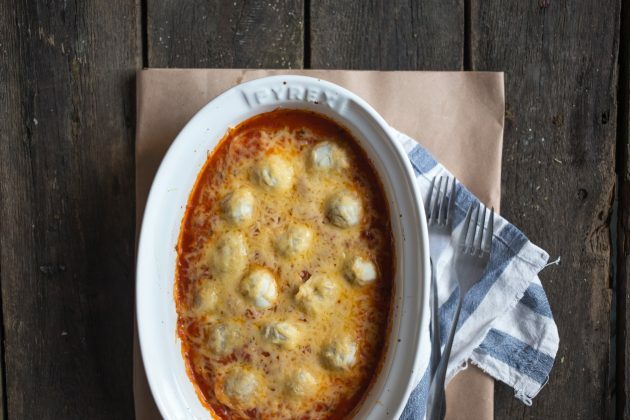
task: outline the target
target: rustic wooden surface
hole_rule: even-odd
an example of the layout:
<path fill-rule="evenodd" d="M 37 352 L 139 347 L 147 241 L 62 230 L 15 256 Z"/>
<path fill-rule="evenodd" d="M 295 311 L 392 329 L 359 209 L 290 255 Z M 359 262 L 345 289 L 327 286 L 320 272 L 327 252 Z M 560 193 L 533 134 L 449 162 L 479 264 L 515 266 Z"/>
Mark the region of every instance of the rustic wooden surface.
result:
<path fill-rule="evenodd" d="M 311 68 L 379 69 L 384 70 L 462 70 L 464 55 L 464 0 L 452 0 L 405 1 L 401 0 L 383 1 L 355 1 L 318 0 L 310 2 L 310 60 Z"/>
<path fill-rule="evenodd" d="M 561 348 L 549 382 L 529 409 L 513 398 L 511 389 L 499 385 L 495 400 L 496 418 L 610 418 L 614 413 L 613 392 L 617 393 L 616 418 L 629 418 L 630 368 L 624 359 L 630 348 L 625 330 L 630 318 L 628 311 L 630 173 L 627 158 L 630 99 L 629 5 L 627 0 L 533 0 L 516 2 L 471 0 L 417 1 L 244 0 L 63 2 L 0 0 L 0 274 L 3 346 L 0 361 L 2 418 L 132 418 L 131 380 L 134 212 L 133 191 L 133 73 L 141 67 L 284 67 L 395 69 L 498 70 L 506 71 L 506 129 L 504 150 L 502 212 L 538 243 L 563 260 L 561 265 L 547 268 L 541 276 L 560 330 Z M 610 369 L 613 239 L 618 241 L 617 268 L 618 302 L 617 371 Z M 618 218 L 614 220 L 614 186 L 620 184 Z M 611 236 L 611 227 L 617 223 L 617 237 Z M 626 19 L 620 19 L 623 1 Z"/>
<path fill-rule="evenodd" d="M 15 419 L 124 419 L 133 416 L 131 377 L 134 265 L 134 142 L 134 71 L 140 66 L 139 13 L 133 1 L 115 0 L 103 2 L 0 1 L 0 238 L 0 267 L 4 342 L 4 417 Z"/>
<path fill-rule="evenodd" d="M 147 0 L 146 21 L 148 61 L 147 66 L 154 67 L 189 68 L 193 67 L 256 68 L 302 68 L 304 49 L 304 21 L 303 17 L 304 5 L 302 0 L 268 0 L 264 1 L 228 0 L 219 0 L 184 2 L 173 0 Z"/>
<path fill-rule="evenodd" d="M 616 409 L 619 418 L 630 419 L 630 342 L 627 329 L 630 324 L 630 190 L 630 2 L 622 2 L 620 48 L 620 64 L 618 110 L 617 170 L 619 183 L 618 194 L 619 211 L 617 224 L 618 244 L 617 267 L 617 315 L 618 319 L 617 328 L 616 358 L 617 362 L 616 370 L 619 376 L 617 380 L 618 387 Z"/>
<path fill-rule="evenodd" d="M 548 267 L 541 275 L 559 329 L 561 344 L 549 383 L 530 409 L 512 398 L 513 392 L 506 388 L 498 388 L 496 418 L 534 418 L 579 419 L 609 418 L 612 406 L 609 370 L 612 248 L 610 233 L 615 181 L 617 67 L 620 4 L 619 0 L 558 2 L 502 2 L 500 8 L 493 2 L 473 0 L 471 4 L 471 65 L 474 70 L 506 70 L 506 119 L 502 181 L 503 213 L 525 231 L 532 240 L 562 259 L 561 265 Z"/>

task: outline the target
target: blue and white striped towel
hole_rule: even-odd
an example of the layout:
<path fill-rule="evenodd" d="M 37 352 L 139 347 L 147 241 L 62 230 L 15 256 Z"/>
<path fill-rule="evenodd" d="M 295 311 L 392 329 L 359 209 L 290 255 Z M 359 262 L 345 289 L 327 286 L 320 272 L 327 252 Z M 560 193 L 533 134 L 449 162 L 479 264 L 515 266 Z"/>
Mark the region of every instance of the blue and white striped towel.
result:
<path fill-rule="evenodd" d="M 501 217 L 495 217 L 494 236 L 489 268 L 478 283 L 469 292 L 463 304 L 446 376 L 447 383 L 470 362 L 477 366 L 491 376 L 513 387 L 517 398 L 528 405 L 546 383 L 555 358 L 559 343 L 558 333 L 545 292 L 542 287 L 538 274 L 545 266 L 549 258 L 547 253 L 529 241 L 521 231 Z M 431 247 L 437 246 L 442 250 L 435 264 L 438 284 L 439 318 L 442 344 L 446 342 L 458 297 L 457 283 L 451 264 L 454 247 L 452 242 L 437 244 L 432 242 Z M 426 200 L 434 175 L 452 175 L 414 140 L 398 132 L 398 139 L 407 153 L 414 169 L 420 190 Z M 429 360 L 430 354 L 421 354 L 421 367 L 416 386 L 400 419 L 424 419 L 426 401 L 429 385 Z M 479 201 L 463 186 L 458 184 L 453 223 L 454 237 L 459 233 L 467 209 L 471 203 Z"/>

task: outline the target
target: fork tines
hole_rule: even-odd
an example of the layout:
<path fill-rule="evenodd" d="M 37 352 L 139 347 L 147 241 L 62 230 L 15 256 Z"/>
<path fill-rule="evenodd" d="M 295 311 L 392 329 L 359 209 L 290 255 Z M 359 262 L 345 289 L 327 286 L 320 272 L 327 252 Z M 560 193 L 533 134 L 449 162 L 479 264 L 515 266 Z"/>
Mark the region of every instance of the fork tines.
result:
<path fill-rule="evenodd" d="M 486 219 L 487 207 L 479 203 L 476 206 L 473 202 L 469 208 L 466 215 L 461 237 L 460 246 L 463 252 L 468 254 L 481 256 L 485 253 L 490 253 L 492 243 L 494 220 L 494 208 L 492 207 L 490 211 L 489 221 L 486 224 Z M 472 217 L 476 207 L 476 213 L 474 221 Z"/>
<path fill-rule="evenodd" d="M 432 183 L 426 203 L 426 216 L 429 224 L 447 225 L 452 218 L 449 216 L 454 204 L 456 184 L 456 178 L 453 177 L 449 190 L 449 176 L 437 176 L 433 178 Z"/>

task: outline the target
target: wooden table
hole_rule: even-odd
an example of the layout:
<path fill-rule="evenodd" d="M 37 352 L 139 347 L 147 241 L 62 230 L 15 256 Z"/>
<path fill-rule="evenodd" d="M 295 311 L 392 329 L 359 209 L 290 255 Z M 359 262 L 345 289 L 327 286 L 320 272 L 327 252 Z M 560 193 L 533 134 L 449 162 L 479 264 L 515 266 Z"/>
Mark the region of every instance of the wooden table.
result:
<path fill-rule="evenodd" d="M 626 338 L 628 289 L 630 266 L 630 171 L 628 163 L 630 104 L 630 0 L 545 0 L 497 1 L 468 0 L 382 1 L 284 0 L 249 1 L 129 0 L 86 1 L 0 0 L 0 274 L 2 313 L 2 416 L 13 419 L 123 419 L 133 417 L 132 348 L 134 279 L 134 72 L 143 67 L 229 67 L 490 70 L 505 71 L 507 104 L 502 187 L 503 215 L 521 227 L 532 240 L 562 259 L 561 265 L 547 268 L 541 275 L 560 331 L 561 347 L 549 382 L 529 409 L 514 398 L 509 387 L 497 386 L 495 404 L 496 418 L 544 418 L 581 419 L 629 417 L 630 366 L 625 359 L 630 343 Z"/>

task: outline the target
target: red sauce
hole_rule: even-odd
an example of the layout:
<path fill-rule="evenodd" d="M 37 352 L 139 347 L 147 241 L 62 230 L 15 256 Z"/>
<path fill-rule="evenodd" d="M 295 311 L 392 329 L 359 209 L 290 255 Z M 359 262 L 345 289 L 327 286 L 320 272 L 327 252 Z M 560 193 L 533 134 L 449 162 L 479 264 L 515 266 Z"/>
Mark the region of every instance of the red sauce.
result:
<path fill-rule="evenodd" d="M 378 324 L 380 338 L 367 351 L 362 347 L 357 356 L 365 358 L 367 375 L 358 390 L 333 408 L 319 402 L 312 408 L 317 413 L 328 413 L 326 419 L 345 419 L 355 411 L 377 373 L 384 354 L 393 293 L 394 265 L 394 248 L 391 232 L 390 215 L 382 185 L 365 153 L 346 129 L 328 118 L 313 112 L 281 109 L 250 118 L 229 131 L 210 155 L 201 171 L 190 195 L 185 215 L 183 219 L 177 249 L 178 256 L 175 289 L 175 297 L 178 314 L 178 334 L 182 341 L 182 353 L 191 379 L 203 404 L 216 416 L 223 419 L 250 418 L 262 418 L 261 411 L 255 408 L 244 411 L 245 416 L 236 414 L 227 406 L 218 401 L 214 392 L 214 382 L 200 371 L 199 366 L 212 370 L 211 364 L 191 344 L 190 337 L 199 337 L 204 326 L 181 315 L 191 292 L 193 279 L 188 276 L 187 254 L 200 246 L 213 228 L 212 224 L 207 222 L 200 224 L 192 217 L 196 208 L 210 212 L 215 206 L 217 198 L 203 191 L 212 191 L 212 186 L 223 182 L 226 177 L 225 172 L 230 159 L 253 159 L 261 152 L 260 145 L 261 132 L 288 129 L 296 132 L 302 148 L 312 147 L 314 136 L 307 135 L 307 131 L 321 138 L 336 137 L 354 156 L 351 170 L 358 174 L 353 179 L 372 192 L 369 197 L 363 197 L 368 201 L 367 206 L 372 209 L 361 233 L 362 237 L 369 242 L 383 237 L 387 243 L 379 245 L 380 253 L 374 257 L 379 268 L 379 274 L 373 306 L 377 312 L 386 315 L 366 314 L 370 321 Z M 227 365 L 237 362 L 248 362 L 252 357 L 244 348 L 217 359 L 217 363 Z M 294 274 L 305 283 L 312 274 L 304 269 Z M 251 319 L 259 315 L 248 308 L 245 315 Z M 279 143 L 264 153 L 269 153 L 283 145 Z M 267 352 L 256 352 L 267 358 L 271 355 Z M 310 353 L 310 347 L 303 347 L 301 352 Z M 233 141 L 237 136 L 241 139 L 237 145 Z"/>

